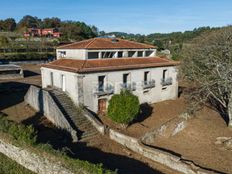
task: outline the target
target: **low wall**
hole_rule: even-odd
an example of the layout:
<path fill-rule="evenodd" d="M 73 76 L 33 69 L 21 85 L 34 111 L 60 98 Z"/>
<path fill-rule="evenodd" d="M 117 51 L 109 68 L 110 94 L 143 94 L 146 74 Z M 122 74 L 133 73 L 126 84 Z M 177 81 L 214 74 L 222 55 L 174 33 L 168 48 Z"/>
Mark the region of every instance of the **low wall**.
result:
<path fill-rule="evenodd" d="M 41 174 L 73 174 L 72 172 L 67 169 L 63 167 L 58 163 L 51 161 L 50 161 L 46 158 L 42 156 L 39 156 L 36 154 L 16 146 L 10 144 L 0 139 L 0 152 L 18 163 L 28 169 L 36 173 Z"/>
<path fill-rule="evenodd" d="M 206 170 L 194 164 L 193 163 L 183 159 L 180 157 L 176 156 L 164 151 L 158 149 L 152 148 L 143 144 L 138 140 L 137 139 L 120 133 L 112 129 L 109 129 L 109 138 L 121 144 L 129 149 L 142 155 L 154 161 L 162 164 L 170 168 L 182 173 L 189 174 L 201 174 L 216 173 L 218 172 L 213 172 L 210 170 Z"/>
<path fill-rule="evenodd" d="M 84 109 L 83 113 L 84 115 L 91 123 L 98 131 L 99 132 L 103 135 L 105 134 L 105 126 L 91 114 L 88 110 Z"/>
<path fill-rule="evenodd" d="M 76 131 L 69 123 L 66 118 L 60 110 L 59 108 L 51 96 L 48 91 L 42 89 L 35 86 L 31 85 L 27 93 L 24 98 L 25 102 L 29 104 L 31 106 L 36 110 L 44 114 L 52 123 L 58 127 L 63 129 L 67 131 L 71 134 L 73 141 L 75 142 L 78 140 Z"/>
<path fill-rule="evenodd" d="M 0 79 L 2 80 L 9 79 L 13 79 L 24 78 L 23 72 L 21 75 L 21 73 L 19 74 L 0 74 Z"/>

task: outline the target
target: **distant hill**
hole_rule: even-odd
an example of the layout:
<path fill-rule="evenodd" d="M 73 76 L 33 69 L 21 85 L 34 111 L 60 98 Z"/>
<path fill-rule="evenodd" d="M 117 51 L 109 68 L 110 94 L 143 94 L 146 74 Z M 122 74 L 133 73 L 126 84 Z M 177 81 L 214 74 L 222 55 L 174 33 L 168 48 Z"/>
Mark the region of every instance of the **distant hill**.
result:
<path fill-rule="evenodd" d="M 100 32 L 100 34 L 109 35 L 114 35 L 117 37 L 135 41 L 143 43 L 146 43 L 151 44 L 157 46 L 159 51 L 166 49 L 170 49 L 172 56 L 173 59 L 180 59 L 181 55 L 180 56 L 183 45 L 187 44 L 197 37 L 204 33 L 209 32 L 220 29 L 221 27 L 216 28 L 206 27 L 200 27 L 190 31 L 181 32 L 163 33 L 154 33 L 146 35 L 121 32 L 111 32 L 107 33 L 103 32 Z"/>
<path fill-rule="evenodd" d="M 131 40 L 146 42 L 152 44 L 156 44 L 158 40 L 159 41 L 164 43 L 162 44 L 166 44 L 166 42 L 171 43 L 169 42 L 176 43 L 182 43 L 187 42 L 200 35 L 204 32 L 208 32 L 219 29 L 220 28 L 201 27 L 197 28 L 193 29 L 195 30 L 182 32 L 163 33 L 154 33 L 146 35 L 129 33 L 121 32 L 109 32 L 107 33 L 103 32 L 104 35 L 115 35 L 116 37 L 123 38 Z M 101 31 L 100 34 L 102 34 Z"/>

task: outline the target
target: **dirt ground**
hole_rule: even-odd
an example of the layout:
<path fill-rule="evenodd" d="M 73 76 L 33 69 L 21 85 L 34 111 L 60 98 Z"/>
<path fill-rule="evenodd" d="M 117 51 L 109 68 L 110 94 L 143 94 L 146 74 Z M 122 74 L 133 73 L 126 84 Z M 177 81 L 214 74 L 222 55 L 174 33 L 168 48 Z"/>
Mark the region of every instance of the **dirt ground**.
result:
<path fill-rule="evenodd" d="M 171 119 L 176 117 L 185 111 L 186 107 L 186 105 L 183 98 L 180 98 L 176 100 L 170 100 L 157 103 L 151 105 L 151 108 L 146 109 L 151 113 L 144 116 L 144 115 L 139 116 L 136 121 L 127 127 L 126 129 L 121 127 L 114 123 L 106 116 L 100 116 L 100 118 L 104 123 L 110 127 L 112 127 L 124 133 L 133 137 L 139 138 L 145 134 L 147 132 L 149 132 L 155 128 L 159 127 L 164 123 Z"/>
<path fill-rule="evenodd" d="M 198 112 L 194 118 L 189 120 L 187 128 L 182 131 L 174 136 L 169 138 L 161 137 L 157 137 L 154 142 L 151 146 L 157 147 L 179 155 L 186 159 L 190 160 L 201 166 L 223 172 L 228 173 L 232 173 L 232 151 L 223 150 L 217 145 L 215 143 L 217 137 L 232 137 L 232 128 L 228 128 L 225 121 L 223 119 L 219 114 L 219 113 L 205 106 L 201 111 Z M 125 129 L 119 126 L 114 123 L 106 116 L 100 116 L 100 118 L 105 124 L 131 136 L 139 138 L 147 132 L 151 131 L 154 129 L 158 128 L 169 120 L 177 116 L 186 111 L 186 103 L 183 97 L 181 97 L 176 100 L 171 100 L 158 103 L 152 105 L 152 114 L 148 117 L 142 118 L 140 121 L 142 122 L 136 122 L 131 125 Z"/>
<path fill-rule="evenodd" d="M 217 137 L 232 137 L 232 129 L 227 127 L 225 121 L 221 118 L 219 114 L 211 109 L 206 107 L 195 115 L 197 116 L 190 120 L 186 129 L 172 137 L 168 138 L 164 138 L 158 137 L 152 145 L 164 148 L 170 150 L 174 152 L 182 155 L 186 159 L 194 161 L 195 163 L 207 168 L 209 168 L 227 173 L 232 173 L 232 151 L 222 149 L 217 145 L 215 143 Z"/>
<path fill-rule="evenodd" d="M 40 66 L 36 65 L 27 65 L 22 67 L 26 69 L 25 78 L 24 79 L 8 80 L 0 81 L 0 88 L 3 92 L 0 92 L 0 111 L 8 115 L 8 118 L 17 122 L 21 122 L 24 124 L 33 124 L 38 131 L 38 138 L 39 142 L 44 143 L 48 143 L 52 145 L 55 149 L 64 149 L 68 148 L 68 151 L 72 157 L 80 159 L 89 161 L 93 163 L 102 163 L 104 167 L 108 168 L 112 170 L 118 169 L 118 173 L 138 174 L 143 173 L 149 174 L 160 173 L 164 173 L 171 174 L 176 172 L 141 156 L 131 151 L 117 143 L 104 136 L 99 135 L 95 139 L 91 139 L 85 142 L 72 143 L 68 135 L 57 129 L 43 116 L 39 113 L 38 113 L 25 103 L 24 104 L 23 98 L 27 91 L 29 84 L 32 84 L 40 86 L 41 82 L 39 71 Z"/>

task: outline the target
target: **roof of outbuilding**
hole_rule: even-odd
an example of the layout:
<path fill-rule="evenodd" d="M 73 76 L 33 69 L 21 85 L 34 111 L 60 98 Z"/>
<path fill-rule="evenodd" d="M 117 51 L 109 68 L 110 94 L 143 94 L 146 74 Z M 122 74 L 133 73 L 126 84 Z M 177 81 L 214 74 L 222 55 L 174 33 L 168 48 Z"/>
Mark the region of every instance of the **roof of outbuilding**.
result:
<path fill-rule="evenodd" d="M 100 71 L 115 71 L 119 70 L 136 69 L 149 68 L 154 67 L 175 66 L 179 64 L 179 62 L 170 60 L 166 58 L 156 57 L 146 57 L 144 58 L 117 58 L 105 59 L 87 60 L 67 59 L 60 59 L 44 65 L 42 67 L 61 70 L 70 72 L 79 73 L 102 72 Z"/>
<path fill-rule="evenodd" d="M 56 49 L 145 49 L 156 48 L 155 46 L 147 44 L 135 42 L 133 41 L 125 40 L 117 38 L 95 38 L 91 39 L 85 40 L 78 42 L 76 42 L 74 43 L 61 46 L 60 46 Z"/>
<path fill-rule="evenodd" d="M 13 70 L 21 70 L 22 68 L 20 66 L 12 64 L 4 64 L 0 65 L 0 71 Z"/>

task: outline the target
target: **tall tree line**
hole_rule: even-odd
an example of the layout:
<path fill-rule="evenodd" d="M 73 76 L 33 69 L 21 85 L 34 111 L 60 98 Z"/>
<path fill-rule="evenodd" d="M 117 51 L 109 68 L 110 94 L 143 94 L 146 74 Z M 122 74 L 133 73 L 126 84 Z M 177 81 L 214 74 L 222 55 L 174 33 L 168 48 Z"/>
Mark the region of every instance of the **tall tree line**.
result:
<path fill-rule="evenodd" d="M 29 15 L 25 15 L 18 23 L 12 18 L 8 18 L 4 20 L 0 20 L 0 31 L 11 32 L 17 32 L 21 33 L 25 32 L 28 28 L 41 28 L 39 29 L 48 28 L 55 28 L 62 32 L 62 36 L 61 40 L 70 40 L 68 41 L 75 40 L 81 40 L 96 37 L 98 33 L 98 31 L 97 27 L 88 25 L 83 22 L 75 21 L 63 21 L 60 19 L 56 17 L 40 19 L 41 18 L 31 16 Z"/>

